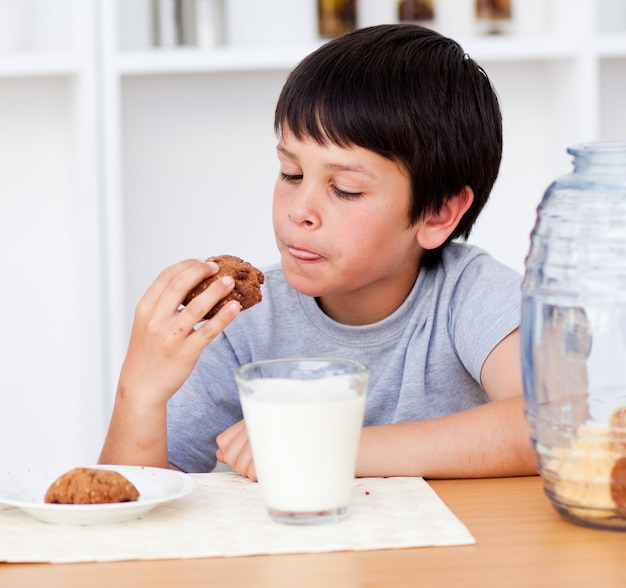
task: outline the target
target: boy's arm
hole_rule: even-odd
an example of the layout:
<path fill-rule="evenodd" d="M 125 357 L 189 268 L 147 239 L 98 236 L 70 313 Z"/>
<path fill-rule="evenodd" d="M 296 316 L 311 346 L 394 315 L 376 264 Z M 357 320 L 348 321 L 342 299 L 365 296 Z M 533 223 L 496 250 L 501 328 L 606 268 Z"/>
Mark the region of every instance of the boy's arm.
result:
<path fill-rule="evenodd" d="M 99 459 L 99 463 L 124 464 L 169 468 L 167 447 L 166 424 L 166 402 L 156 403 L 150 407 L 137 393 L 137 399 L 133 399 L 134 393 L 128 394 L 120 382 L 117 392 L 113 412 L 104 444 Z"/>
<path fill-rule="evenodd" d="M 492 402 L 480 407 L 434 419 L 398 424 L 363 428 L 357 468 L 357 476 L 422 476 L 428 478 L 448 478 L 487 477 L 536 474 L 535 456 L 530 440 L 530 431 L 526 421 L 522 385 L 519 330 L 516 330 L 500 342 L 492 351 L 483 365 L 481 376 L 483 385 Z"/>
<path fill-rule="evenodd" d="M 417 422 L 363 428 L 356 476 L 421 476 L 427 478 L 465 478 L 528 475 L 536 473 L 535 458 L 530 444 L 528 428 L 525 421 L 523 399 L 517 398 L 498 401 L 473 409 L 439 418 Z"/>
<path fill-rule="evenodd" d="M 428 478 L 459 478 L 527 475 L 536 473 L 535 457 L 530 441 L 530 433 L 525 417 L 522 388 L 519 331 L 514 331 L 496 346 L 486 360 L 482 370 L 482 383 L 492 402 L 483 406 L 438 418 L 414 422 L 366 427 L 362 431 L 356 474 L 361 477 L 402 476 L 420 476 Z M 240 421 L 218 436 L 218 459 L 230 465 L 239 473 L 255 480 L 256 474 L 244 421 Z"/>
<path fill-rule="evenodd" d="M 207 311 L 233 289 L 233 278 L 223 278 L 214 282 L 183 309 L 179 305 L 189 290 L 198 283 L 218 271 L 217 265 L 199 260 L 188 260 L 165 269 L 148 289 L 137 306 L 128 350 L 121 372 L 111 421 L 100 457 L 100 463 L 130 464 L 169 468 L 167 449 L 167 402 L 182 385 L 193 369 L 204 347 L 218 335 L 237 315 L 241 307 L 237 301 L 230 301 L 212 318 L 199 327 L 195 328 Z"/>

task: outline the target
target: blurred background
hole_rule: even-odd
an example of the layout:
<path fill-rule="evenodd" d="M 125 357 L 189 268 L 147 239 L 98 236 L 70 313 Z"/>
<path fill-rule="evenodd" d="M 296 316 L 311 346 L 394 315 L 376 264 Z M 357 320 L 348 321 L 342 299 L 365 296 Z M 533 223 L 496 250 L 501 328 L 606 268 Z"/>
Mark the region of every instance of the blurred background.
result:
<path fill-rule="evenodd" d="M 273 131 L 273 106 L 287 75 L 300 59 L 329 38 L 359 27 L 386 22 L 416 21 L 457 39 L 493 80 L 503 105 L 505 144 L 501 172 L 491 198 L 470 239 L 522 273 L 537 205 L 550 182 L 571 169 L 566 146 L 584 141 L 626 138 L 626 0 L 0 0 L 0 329 L 0 469 L 95 463 L 104 436 L 136 302 L 161 269 L 181 259 L 227 253 L 238 255 L 261 267 L 277 260 L 270 216 L 273 183 L 278 172 Z"/>

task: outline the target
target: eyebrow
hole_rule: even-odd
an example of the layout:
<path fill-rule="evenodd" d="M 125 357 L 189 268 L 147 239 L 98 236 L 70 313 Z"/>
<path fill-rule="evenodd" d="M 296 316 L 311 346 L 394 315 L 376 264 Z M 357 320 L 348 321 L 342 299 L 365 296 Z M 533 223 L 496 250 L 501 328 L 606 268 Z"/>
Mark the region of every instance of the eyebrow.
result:
<path fill-rule="evenodd" d="M 343 164 L 329 163 L 327 166 L 334 170 L 339 171 L 358 172 L 373 178 L 376 176 L 363 167 L 358 165 L 347 165 Z M 290 151 L 280 144 L 277 144 L 277 151 L 292 159 L 297 159 L 297 157 L 294 153 Z"/>
<path fill-rule="evenodd" d="M 280 143 L 279 143 L 276 148 L 277 151 L 282 153 L 288 157 L 295 158 L 295 154 L 294 154 L 287 149 Z"/>

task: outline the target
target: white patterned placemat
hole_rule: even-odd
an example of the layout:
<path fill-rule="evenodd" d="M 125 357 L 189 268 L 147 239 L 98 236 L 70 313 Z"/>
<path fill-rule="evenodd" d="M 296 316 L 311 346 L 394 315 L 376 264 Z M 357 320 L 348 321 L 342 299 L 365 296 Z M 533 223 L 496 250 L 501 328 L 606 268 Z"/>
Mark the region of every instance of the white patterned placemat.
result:
<path fill-rule="evenodd" d="M 51 562 L 55 563 L 149 559 L 162 559 L 382 549 L 473 544 L 475 540 L 463 523 L 455 516 L 422 478 L 363 478 L 355 480 L 349 516 L 339 522 L 323 525 L 295 526 L 276 523 L 269 519 L 262 505 L 258 485 L 233 473 L 194 474 L 197 485 L 193 492 L 180 500 L 158 506 L 142 518 L 122 523 L 84 526 L 42 523 L 15 507 L 0 506 L 0 562 Z"/>

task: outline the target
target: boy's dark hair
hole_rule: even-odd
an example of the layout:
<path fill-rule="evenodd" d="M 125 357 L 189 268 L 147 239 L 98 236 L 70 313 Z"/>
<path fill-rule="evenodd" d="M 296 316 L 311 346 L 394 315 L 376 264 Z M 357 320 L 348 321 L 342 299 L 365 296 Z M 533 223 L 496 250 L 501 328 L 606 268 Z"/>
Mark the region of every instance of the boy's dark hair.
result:
<path fill-rule="evenodd" d="M 430 212 L 437 212 L 449 196 L 457 194 L 467 185 L 474 191 L 474 201 L 449 239 L 468 236 L 477 217 L 486 202 L 498 173 L 502 151 L 502 120 L 497 96 L 485 72 L 466 54 L 458 43 L 436 32 L 416 25 L 400 24 L 363 28 L 330 41 L 304 59 L 291 73 L 280 94 L 275 113 L 275 131 L 279 136 L 285 124 L 298 139 L 311 138 L 321 144 L 329 141 L 340 146 L 360 146 L 402 164 L 410 175 L 413 196 L 410 218 L 411 225 Z"/>

